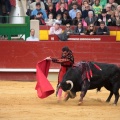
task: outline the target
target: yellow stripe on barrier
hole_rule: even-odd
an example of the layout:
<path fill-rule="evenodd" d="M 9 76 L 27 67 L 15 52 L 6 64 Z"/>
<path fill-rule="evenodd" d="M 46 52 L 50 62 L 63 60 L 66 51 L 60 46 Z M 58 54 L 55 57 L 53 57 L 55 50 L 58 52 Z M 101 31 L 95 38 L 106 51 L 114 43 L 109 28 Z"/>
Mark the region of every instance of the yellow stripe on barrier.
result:
<path fill-rule="evenodd" d="M 110 35 L 116 35 L 117 33 L 117 31 L 110 31 Z"/>
<path fill-rule="evenodd" d="M 116 34 L 116 41 L 120 41 L 120 31 L 117 31 Z"/>
<path fill-rule="evenodd" d="M 47 30 L 40 30 L 39 33 L 39 39 L 42 40 L 48 40 L 48 35 L 49 31 Z"/>
<path fill-rule="evenodd" d="M 39 39 L 42 40 L 48 40 L 49 38 L 49 30 L 40 30 L 39 33 Z M 120 41 L 120 31 L 110 31 L 110 35 L 112 35 L 116 36 L 116 41 Z"/>

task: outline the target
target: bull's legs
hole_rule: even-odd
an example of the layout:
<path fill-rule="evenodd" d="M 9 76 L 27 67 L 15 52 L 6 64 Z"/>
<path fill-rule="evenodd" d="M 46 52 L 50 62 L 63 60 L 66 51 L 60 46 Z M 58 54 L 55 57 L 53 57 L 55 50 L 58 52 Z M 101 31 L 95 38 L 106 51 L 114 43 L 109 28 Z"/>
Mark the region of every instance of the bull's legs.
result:
<path fill-rule="evenodd" d="M 113 92 L 111 90 L 110 93 L 106 101 L 106 102 L 110 102 L 111 99 L 113 95 Z"/>
<path fill-rule="evenodd" d="M 88 80 L 85 80 L 83 84 L 82 83 L 82 88 L 80 96 L 80 99 L 78 104 L 81 104 L 83 101 L 83 99 L 86 94 L 88 89 L 89 89 L 90 83 L 89 84 Z"/>
<path fill-rule="evenodd" d="M 117 104 L 119 97 L 119 83 L 115 83 L 113 87 L 113 93 L 115 96 L 114 104 L 117 105 Z"/>
<path fill-rule="evenodd" d="M 115 95 L 115 99 L 114 103 L 116 106 L 119 98 L 119 93 L 118 91 Z"/>

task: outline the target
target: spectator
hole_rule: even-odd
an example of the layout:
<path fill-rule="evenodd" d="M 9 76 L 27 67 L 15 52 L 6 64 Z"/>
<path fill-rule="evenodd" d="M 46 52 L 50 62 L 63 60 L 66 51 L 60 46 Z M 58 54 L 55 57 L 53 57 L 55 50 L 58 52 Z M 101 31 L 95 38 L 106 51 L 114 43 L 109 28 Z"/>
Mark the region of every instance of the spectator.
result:
<path fill-rule="evenodd" d="M 58 0 L 52 0 L 52 3 L 55 5 L 60 1 Z M 44 0 L 44 3 L 48 2 L 46 1 L 48 0 Z"/>
<path fill-rule="evenodd" d="M 46 25 L 51 26 L 53 26 L 55 22 L 55 19 L 53 19 L 53 14 L 51 12 L 48 16 L 48 18 L 46 22 L 45 20 L 46 24 Z"/>
<path fill-rule="evenodd" d="M 47 19 L 47 15 L 45 10 L 41 9 L 41 5 L 38 1 L 36 4 L 36 9 L 33 10 L 31 14 L 31 16 L 36 16 L 38 12 L 42 12 L 43 14 L 43 18 L 44 20 Z"/>
<path fill-rule="evenodd" d="M 56 17 L 55 21 L 59 21 L 60 24 L 62 24 L 62 18 L 61 14 L 58 14 Z"/>
<path fill-rule="evenodd" d="M 53 4 L 56 5 L 59 1 L 60 0 L 52 0 Z"/>
<path fill-rule="evenodd" d="M 30 31 L 30 37 L 27 38 L 26 41 L 38 41 L 40 40 L 36 37 L 35 36 L 35 31 L 36 30 L 32 29 Z"/>
<path fill-rule="evenodd" d="M 0 5 L 1 9 L 0 7 L 1 13 L 2 18 L 0 18 L 2 23 L 9 23 L 9 18 L 8 17 L 11 11 L 11 5 L 9 0 L 0 0 L 0 3 L 1 7 Z"/>
<path fill-rule="evenodd" d="M 58 21 L 56 21 L 54 26 L 50 27 L 49 34 L 50 35 L 57 35 L 62 33 L 62 29 L 60 28 L 60 24 L 62 24 Z"/>
<path fill-rule="evenodd" d="M 68 9 L 68 4 L 64 1 L 66 0 L 59 0 L 59 1 L 56 5 L 56 12 L 61 8 L 61 4 L 64 4 L 64 7 L 67 11 Z"/>
<path fill-rule="evenodd" d="M 98 16 L 98 14 L 101 14 L 102 8 L 102 6 L 100 4 L 100 0 L 95 0 L 95 2 L 92 6 L 92 8 L 96 16 Z"/>
<path fill-rule="evenodd" d="M 120 0 L 116 0 L 116 2 L 119 6 L 120 4 Z"/>
<path fill-rule="evenodd" d="M 62 18 L 63 17 L 63 13 L 68 10 L 65 9 L 65 4 L 63 3 L 60 4 L 60 9 L 58 9 L 57 14 L 61 14 Z"/>
<path fill-rule="evenodd" d="M 71 11 L 69 10 L 73 9 L 73 4 L 78 4 L 78 9 L 81 10 L 81 6 L 78 2 L 78 0 L 71 0 L 70 3 L 68 1 L 68 10 Z"/>
<path fill-rule="evenodd" d="M 30 5 L 30 9 L 32 10 L 36 9 L 36 3 L 38 3 L 39 2 L 42 10 L 43 8 L 45 11 L 45 6 L 43 2 L 40 0 L 36 0 L 36 2 L 32 2 Z"/>
<path fill-rule="evenodd" d="M 72 22 L 72 21 L 67 11 L 66 10 L 63 14 L 62 23 L 62 25 L 65 25 L 69 23 L 71 26 Z"/>
<path fill-rule="evenodd" d="M 81 11 L 78 11 L 76 14 L 76 16 L 73 20 L 73 25 L 77 25 L 79 21 L 80 23 L 82 20 L 82 15 Z"/>
<path fill-rule="evenodd" d="M 118 5 L 116 10 L 119 12 L 119 16 L 120 14 L 120 5 Z"/>
<path fill-rule="evenodd" d="M 96 34 L 99 35 L 110 35 L 110 32 L 108 27 L 106 25 L 105 27 L 105 22 L 103 21 L 100 22 L 100 27 L 97 29 Z"/>
<path fill-rule="evenodd" d="M 69 6 L 73 1 L 77 1 L 78 5 L 81 5 L 82 4 L 82 0 L 69 0 L 68 3 Z"/>
<path fill-rule="evenodd" d="M 72 31 L 71 27 L 69 23 L 67 25 L 66 23 L 66 28 L 63 33 L 67 34 L 68 35 L 73 34 L 73 29 Z"/>
<path fill-rule="evenodd" d="M 95 35 L 96 33 L 94 24 L 89 24 L 89 26 L 87 28 L 86 35 Z"/>
<path fill-rule="evenodd" d="M 76 13 L 81 10 L 77 9 L 78 6 L 76 6 L 78 5 L 74 3 L 73 5 L 73 9 L 69 11 L 69 15 L 73 20 L 76 16 Z"/>
<path fill-rule="evenodd" d="M 66 28 L 63 33 L 59 34 L 58 37 L 61 41 L 67 41 L 69 36 L 69 35 L 73 34 L 73 30 L 71 29 L 70 24 L 66 24 Z"/>
<path fill-rule="evenodd" d="M 115 1 L 116 0 L 109 0 L 108 4 L 111 4 L 111 7 L 112 11 L 116 10 L 118 5 Z M 107 5 L 107 4 L 106 3 L 106 5 Z"/>
<path fill-rule="evenodd" d="M 82 24 L 82 22 L 78 22 L 77 27 L 75 27 L 74 32 L 75 35 L 85 35 L 85 29 Z"/>
<path fill-rule="evenodd" d="M 43 13 L 42 12 L 38 12 L 35 18 L 37 20 L 39 20 L 39 25 L 46 25 L 46 24 L 43 18 Z"/>
<path fill-rule="evenodd" d="M 90 9 L 90 7 L 87 3 L 85 6 L 85 10 L 82 11 L 82 18 L 86 19 L 84 18 L 88 17 L 88 13 L 89 11 L 93 11 L 93 15 L 94 15 L 94 11 Z"/>
<path fill-rule="evenodd" d="M 87 26 L 91 24 L 97 25 L 95 24 L 97 24 L 96 21 L 97 23 L 97 18 L 93 15 L 93 11 L 89 11 L 88 13 L 88 17 L 85 18 L 85 22 L 87 23 Z"/>
<path fill-rule="evenodd" d="M 100 0 L 100 4 L 102 7 L 102 9 L 104 9 L 107 3 L 107 0 Z"/>
<path fill-rule="evenodd" d="M 89 0 L 89 5 L 92 6 L 93 5 L 95 0 Z M 91 8 L 92 8 L 92 7 L 91 6 Z"/>
<path fill-rule="evenodd" d="M 45 9 L 47 12 L 49 8 L 49 4 L 50 6 L 52 3 L 54 10 L 55 8 L 55 7 L 53 3 L 52 2 L 52 0 L 48 0 L 44 3 L 45 5 Z"/>
<path fill-rule="evenodd" d="M 112 24 L 111 16 L 107 14 L 107 13 L 106 9 L 103 9 L 101 14 L 98 15 L 98 27 L 101 21 L 104 21 L 106 26 L 111 26 Z"/>
<path fill-rule="evenodd" d="M 88 0 L 84 0 L 82 4 L 82 11 L 84 11 L 87 5 L 88 7 L 89 5 L 89 9 L 92 9 L 91 4 L 90 6 Z"/>
<path fill-rule="evenodd" d="M 112 19 L 112 25 L 115 26 L 120 26 L 120 16 L 118 11 L 115 11 L 115 15 Z"/>
<path fill-rule="evenodd" d="M 53 4 L 49 4 L 48 6 L 48 10 L 46 10 L 47 14 L 47 17 L 51 12 L 53 15 L 54 20 L 56 17 L 56 11 Z"/>
<path fill-rule="evenodd" d="M 111 6 L 111 4 L 107 4 L 106 7 L 107 14 L 108 14 L 112 17 L 110 18 L 114 17 L 114 11 L 112 11 Z"/>

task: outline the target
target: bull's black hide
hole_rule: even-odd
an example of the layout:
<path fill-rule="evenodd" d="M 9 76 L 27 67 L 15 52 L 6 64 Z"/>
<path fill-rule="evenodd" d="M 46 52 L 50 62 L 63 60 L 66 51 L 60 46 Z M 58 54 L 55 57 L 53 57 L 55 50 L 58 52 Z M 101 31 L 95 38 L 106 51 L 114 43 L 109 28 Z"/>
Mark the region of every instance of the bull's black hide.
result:
<path fill-rule="evenodd" d="M 70 91 L 69 97 L 73 97 L 71 95 L 75 96 L 76 92 L 81 91 L 80 100 L 81 102 L 87 91 L 87 90 L 91 89 L 95 89 L 95 88 L 99 89 L 104 86 L 106 89 L 110 91 L 110 94 L 106 101 L 109 102 L 113 94 L 115 95 L 115 99 L 114 104 L 117 104 L 119 97 L 120 79 L 120 68 L 114 64 L 100 63 L 95 62 L 95 64 L 99 66 L 102 70 L 102 71 L 97 69 L 94 64 L 91 63 L 93 62 L 89 62 L 89 68 L 90 68 L 93 74 L 93 77 L 90 78 L 90 81 L 88 81 L 88 78 L 82 75 L 85 73 L 82 67 L 80 66 L 84 64 L 84 65 L 88 64 L 87 62 L 80 62 L 78 65 L 69 69 L 64 76 L 62 81 L 60 85 L 63 90 L 66 91 L 70 90 L 71 92 Z M 71 86 L 71 85 L 73 85 L 72 89 Z M 87 70 L 87 67 L 86 68 Z M 71 90 L 70 89 L 71 87 Z"/>

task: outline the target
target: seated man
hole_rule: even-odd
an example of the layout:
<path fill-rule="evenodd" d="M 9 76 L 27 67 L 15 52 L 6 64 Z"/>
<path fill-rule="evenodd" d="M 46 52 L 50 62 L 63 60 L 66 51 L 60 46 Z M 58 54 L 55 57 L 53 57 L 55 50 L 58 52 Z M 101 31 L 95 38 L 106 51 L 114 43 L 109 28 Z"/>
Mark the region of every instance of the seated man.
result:
<path fill-rule="evenodd" d="M 108 27 L 106 25 L 105 27 L 105 22 L 103 21 L 101 22 L 100 23 L 100 27 L 97 29 L 96 34 L 99 35 L 110 35 L 110 32 Z"/>
<path fill-rule="evenodd" d="M 61 22 L 60 24 L 60 22 L 56 20 L 55 23 L 55 25 L 51 27 L 50 26 L 49 35 L 57 35 L 62 33 L 62 29 L 60 27 Z"/>
<path fill-rule="evenodd" d="M 36 30 L 32 29 L 30 31 L 30 37 L 27 38 L 26 41 L 38 41 L 40 40 L 36 37 L 35 36 L 35 31 Z"/>
<path fill-rule="evenodd" d="M 100 22 L 103 21 L 104 21 L 106 26 L 111 26 L 112 24 L 111 15 L 107 14 L 107 13 L 106 9 L 102 9 L 102 13 L 98 15 L 98 21 L 97 25 L 99 26 Z"/>
<path fill-rule="evenodd" d="M 73 30 L 71 28 L 69 22 L 67 25 L 66 23 L 66 28 L 63 33 L 58 35 L 59 39 L 62 41 L 66 41 L 68 39 L 69 35 L 73 34 Z"/>

